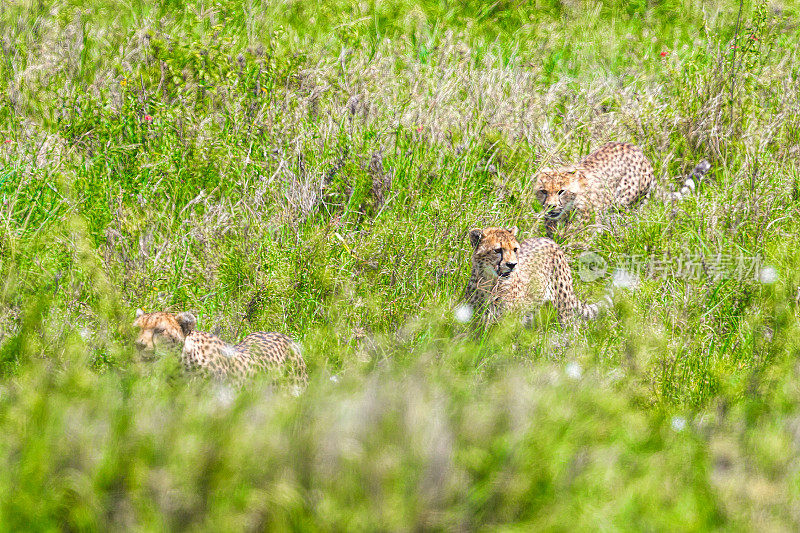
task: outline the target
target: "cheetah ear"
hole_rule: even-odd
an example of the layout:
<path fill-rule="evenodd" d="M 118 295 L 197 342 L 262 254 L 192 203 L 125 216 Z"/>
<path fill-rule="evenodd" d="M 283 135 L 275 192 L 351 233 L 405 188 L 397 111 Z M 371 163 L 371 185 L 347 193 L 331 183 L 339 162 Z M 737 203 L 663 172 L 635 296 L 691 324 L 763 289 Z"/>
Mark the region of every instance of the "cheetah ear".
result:
<path fill-rule="evenodd" d="M 514 226 L 509 230 L 512 235 L 512 236 L 517 237 L 518 231 L 518 227 L 516 226 Z"/>
<path fill-rule="evenodd" d="M 478 228 L 474 228 L 469 231 L 469 238 L 473 248 L 477 248 L 480 242 L 483 237 L 483 230 Z"/>
<path fill-rule="evenodd" d="M 188 336 L 194 329 L 196 325 L 197 321 L 195 317 L 192 313 L 188 312 L 183 312 L 176 315 L 176 319 L 182 330 L 184 336 Z"/>
<path fill-rule="evenodd" d="M 140 308 L 139 307 L 136 311 L 135 316 L 137 318 L 141 317 L 144 313 L 144 311 Z"/>

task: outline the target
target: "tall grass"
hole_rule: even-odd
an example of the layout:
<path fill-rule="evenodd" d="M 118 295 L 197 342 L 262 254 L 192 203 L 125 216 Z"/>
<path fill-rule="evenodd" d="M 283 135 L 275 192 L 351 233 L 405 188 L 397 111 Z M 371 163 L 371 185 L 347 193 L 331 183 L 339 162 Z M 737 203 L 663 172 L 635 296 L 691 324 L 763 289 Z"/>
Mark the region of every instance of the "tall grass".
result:
<path fill-rule="evenodd" d="M 0 524 L 6 529 L 474 529 L 504 525 L 556 529 L 796 529 L 797 455 L 798 247 L 798 11 L 792 4 L 745 3 L 737 33 L 738 2 L 538 2 L 511 3 L 172 1 L 168 2 L 8 2 L 0 10 L 0 259 Z M 630 214 L 599 221 L 594 230 L 561 237 L 577 271 L 581 251 L 590 250 L 617 266 L 633 255 L 672 265 L 691 258 L 698 275 L 644 269 L 630 289 L 618 291 L 614 311 L 576 331 L 562 329 L 547 308 L 529 329 L 510 319 L 489 329 L 458 323 L 453 314 L 469 274 L 469 227 L 517 224 L 525 237 L 544 234 L 531 178 L 542 165 L 573 162 L 610 140 L 636 142 L 653 162 L 660 186 L 670 191 L 704 157 L 714 166 L 696 195 L 678 204 L 653 200 Z M 135 308 L 195 312 L 201 328 L 233 341 L 254 330 L 282 330 L 302 342 L 312 382 L 299 398 L 259 381 L 240 392 L 184 377 L 172 357 L 146 364 L 135 357 L 130 326 Z M 587 300 L 603 292 L 610 276 L 576 284 Z M 718 258 L 748 260 L 743 274 Z"/>

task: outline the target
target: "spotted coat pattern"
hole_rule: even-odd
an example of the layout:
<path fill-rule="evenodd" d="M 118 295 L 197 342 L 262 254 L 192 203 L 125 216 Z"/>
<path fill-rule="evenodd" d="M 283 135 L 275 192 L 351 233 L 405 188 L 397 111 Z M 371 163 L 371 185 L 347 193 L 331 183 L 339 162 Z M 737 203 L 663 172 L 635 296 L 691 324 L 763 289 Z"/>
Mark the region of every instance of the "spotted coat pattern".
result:
<path fill-rule="evenodd" d="M 140 330 L 136 341 L 137 349 L 146 357 L 165 350 L 181 350 L 181 362 L 185 371 L 202 374 L 240 384 L 260 372 L 276 372 L 287 371 L 295 383 L 307 381 L 306 366 L 298 344 L 282 333 L 259 332 L 248 335 L 241 343 L 232 346 L 213 334 L 194 330 L 197 321 L 192 314 L 186 312 L 175 315 L 163 312 L 147 313 L 139 309 L 133 325 Z"/>
<path fill-rule="evenodd" d="M 563 324 L 571 323 L 575 318 L 593 319 L 598 315 L 599 305 L 580 302 L 574 291 L 571 270 L 561 247 L 549 238 L 532 238 L 519 243 L 516 238 L 517 228 L 507 229 L 496 227 L 470 230 L 470 239 L 473 249 L 471 273 L 465 293 L 465 301 L 484 319 L 491 320 L 510 310 L 519 310 L 525 313 L 530 313 L 546 302 L 551 302 L 555 305 L 559 320 Z"/>
<path fill-rule="evenodd" d="M 591 211 L 604 211 L 610 208 L 627 208 L 648 197 L 655 188 L 655 183 L 652 165 L 639 147 L 630 143 L 610 142 L 589 155 L 577 165 L 542 169 L 536 175 L 534 187 L 538 199 L 544 208 L 547 233 L 551 238 L 559 222 L 566 222 L 572 212 L 581 215 Z M 660 195 L 667 200 L 680 200 L 694 192 L 697 184 L 706 174 L 712 165 L 704 160 L 696 166 L 678 191 L 667 193 L 660 191 Z"/>
<path fill-rule="evenodd" d="M 557 224 L 566 220 L 572 211 L 581 214 L 592 211 L 602 211 L 612 207 L 624 208 L 630 206 L 648 194 L 654 182 L 654 174 L 650 162 L 638 146 L 627 143 L 611 142 L 589 155 L 577 165 L 550 169 L 541 169 L 536 176 L 534 188 L 538 199 L 545 209 L 545 218 L 548 235 L 552 235 Z"/>

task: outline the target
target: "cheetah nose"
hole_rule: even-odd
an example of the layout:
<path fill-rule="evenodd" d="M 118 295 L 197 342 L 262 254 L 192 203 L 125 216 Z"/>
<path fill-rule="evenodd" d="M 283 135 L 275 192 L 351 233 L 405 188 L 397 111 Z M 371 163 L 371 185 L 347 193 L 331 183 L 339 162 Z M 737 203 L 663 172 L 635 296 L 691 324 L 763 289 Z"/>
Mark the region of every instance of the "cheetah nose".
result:
<path fill-rule="evenodd" d="M 513 270 L 514 268 L 517 264 L 516 262 L 507 262 L 506 265 L 508 267 L 509 271 Z"/>

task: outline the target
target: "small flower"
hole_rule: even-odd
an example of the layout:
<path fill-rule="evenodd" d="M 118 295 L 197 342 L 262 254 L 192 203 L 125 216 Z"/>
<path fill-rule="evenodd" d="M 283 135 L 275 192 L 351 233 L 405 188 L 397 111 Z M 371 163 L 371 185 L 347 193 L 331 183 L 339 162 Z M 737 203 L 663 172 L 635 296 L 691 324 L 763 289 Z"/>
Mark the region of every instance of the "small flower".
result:
<path fill-rule="evenodd" d="M 236 398 L 237 394 L 235 390 L 230 387 L 224 385 L 220 385 L 215 388 L 214 393 L 214 399 L 216 400 L 217 406 L 224 408 L 229 408 L 233 403 Z"/>
<path fill-rule="evenodd" d="M 6 144 L 10 144 L 14 141 L 10 139 L 7 139 L 3 141 L 5 145 Z"/>
<path fill-rule="evenodd" d="M 685 418 L 678 416 L 672 417 L 671 423 L 672 429 L 677 432 L 683 431 L 686 427 L 687 423 Z"/>
<path fill-rule="evenodd" d="M 424 127 L 420 126 L 416 128 L 416 132 L 419 133 L 423 131 L 424 129 Z"/>
<path fill-rule="evenodd" d="M 265 94 L 269 92 L 268 91 L 264 86 L 263 88 L 262 86 L 261 91 L 265 93 Z"/>
<path fill-rule="evenodd" d="M 776 282 L 779 278 L 777 270 L 773 266 L 768 266 L 763 268 L 759 272 L 759 281 L 763 284 L 771 284 Z"/>
<path fill-rule="evenodd" d="M 577 380 L 581 378 L 582 374 L 582 369 L 581 365 L 576 362 L 571 362 L 567 364 L 565 371 L 567 376 L 572 379 Z"/>
<path fill-rule="evenodd" d="M 458 306 L 456 309 L 454 314 L 457 321 L 462 323 L 466 323 L 470 321 L 473 315 L 473 309 L 471 305 L 465 303 Z"/>
<path fill-rule="evenodd" d="M 669 54 L 669 52 L 667 51 L 664 51 L 660 52 L 660 57 L 664 58 L 668 56 Z"/>
<path fill-rule="evenodd" d="M 153 121 L 153 117 L 151 115 L 147 114 L 144 117 L 144 121 L 148 122 L 149 123 Z"/>

